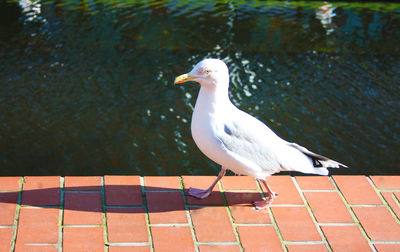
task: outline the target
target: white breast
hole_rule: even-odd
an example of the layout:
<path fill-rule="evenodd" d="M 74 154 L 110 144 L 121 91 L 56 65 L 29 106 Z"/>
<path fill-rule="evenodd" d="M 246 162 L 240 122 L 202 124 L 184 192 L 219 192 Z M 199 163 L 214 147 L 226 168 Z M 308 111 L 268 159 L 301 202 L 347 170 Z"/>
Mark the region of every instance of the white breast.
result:
<path fill-rule="evenodd" d="M 210 99 L 200 91 L 199 96 L 196 103 L 192 118 L 191 126 L 192 136 L 196 144 L 203 154 L 204 154 L 213 161 L 238 174 L 247 175 L 258 177 L 258 173 L 262 172 L 262 169 L 256 164 L 246 159 L 246 160 L 227 149 L 222 142 L 217 136 L 222 134 L 220 131 L 224 131 L 224 121 L 231 116 L 235 116 L 226 114 L 228 110 L 233 112 L 237 109 L 229 102 L 215 106 L 215 104 L 210 103 Z M 230 106 L 230 109 L 224 109 L 223 106 Z M 217 106 L 219 110 L 214 110 Z"/>
<path fill-rule="evenodd" d="M 199 106 L 199 103 L 197 102 L 192 116 L 191 129 L 192 136 L 196 144 L 201 151 L 209 158 L 218 163 L 222 166 L 226 160 L 226 151 L 221 143 L 216 136 L 216 131 L 218 130 L 217 123 L 216 115 L 213 113 L 207 113 L 208 110 L 202 109 L 205 106 Z"/>

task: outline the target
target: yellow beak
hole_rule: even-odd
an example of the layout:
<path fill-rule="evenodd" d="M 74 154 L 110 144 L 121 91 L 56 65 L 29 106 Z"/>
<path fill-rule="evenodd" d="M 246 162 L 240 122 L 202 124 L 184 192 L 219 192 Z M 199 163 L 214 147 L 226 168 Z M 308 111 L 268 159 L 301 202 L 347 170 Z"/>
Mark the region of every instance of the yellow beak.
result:
<path fill-rule="evenodd" d="M 194 79 L 194 77 L 189 75 L 190 74 L 184 74 L 182 75 L 181 75 L 177 77 L 176 78 L 174 82 L 174 84 L 180 84 Z"/>

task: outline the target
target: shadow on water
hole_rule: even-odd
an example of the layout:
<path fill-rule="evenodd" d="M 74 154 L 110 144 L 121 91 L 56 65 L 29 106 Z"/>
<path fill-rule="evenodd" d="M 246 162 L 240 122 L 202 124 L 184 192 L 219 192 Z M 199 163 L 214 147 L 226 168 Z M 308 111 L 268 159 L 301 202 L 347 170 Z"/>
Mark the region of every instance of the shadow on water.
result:
<path fill-rule="evenodd" d="M 64 187 L 62 191 L 60 188 L 52 188 L 29 190 L 23 190 L 20 205 L 25 206 L 40 207 L 89 212 L 120 212 L 122 207 L 129 213 L 138 213 L 144 209 L 143 199 L 146 200 L 146 196 L 151 197 L 151 193 L 164 193 L 163 198 L 159 201 L 169 204 L 159 204 L 154 198 L 147 198 L 146 207 L 148 213 L 176 211 L 180 210 L 184 211 L 185 209 L 183 198 L 176 199 L 176 197 L 169 198 L 171 193 L 177 192 L 180 196 L 182 191 L 174 188 L 156 187 L 146 186 L 146 192 L 142 200 L 142 190 L 141 186 L 108 185 L 104 186 L 105 194 L 106 209 L 103 208 L 101 196 L 101 186 Z M 252 202 L 257 200 L 261 200 L 261 194 L 257 192 L 225 192 L 225 194 L 234 194 L 231 200 L 227 204 L 228 206 L 239 205 L 253 207 Z M 13 204 L 18 204 L 20 192 L 0 192 L 0 203 Z M 107 204 L 108 198 L 113 199 L 116 193 L 121 197 L 121 193 L 128 203 L 111 204 Z M 196 209 L 202 208 L 202 204 L 193 204 Z M 95 195 L 100 197 L 92 197 L 93 200 L 89 199 L 91 197 L 78 197 L 81 196 Z M 64 201 L 62 206 L 60 199 L 63 194 Z M 222 203 L 216 205 L 227 205 Z M 170 203 L 175 200 L 175 203 Z M 203 206 L 210 206 L 208 204 Z"/>
<path fill-rule="evenodd" d="M 237 2 L 115 1 L 4 1 L 0 1 L 0 102 L 0 175 L 93 175 L 116 174 L 165 175 L 191 174 L 196 175 L 217 174 L 219 167 L 201 154 L 191 139 L 190 128 L 191 115 L 198 91 L 198 85 L 192 84 L 177 87 L 173 85 L 174 77 L 190 70 L 193 65 L 205 57 L 219 57 L 229 64 L 231 75 L 230 97 L 233 103 L 263 121 L 282 137 L 348 165 L 351 169 L 334 170 L 333 174 L 400 174 L 400 124 L 397 119 L 400 108 L 400 46 L 397 41 L 400 36 L 400 5 L 396 3 L 387 4 L 334 2 L 331 6 L 321 2 Z"/>

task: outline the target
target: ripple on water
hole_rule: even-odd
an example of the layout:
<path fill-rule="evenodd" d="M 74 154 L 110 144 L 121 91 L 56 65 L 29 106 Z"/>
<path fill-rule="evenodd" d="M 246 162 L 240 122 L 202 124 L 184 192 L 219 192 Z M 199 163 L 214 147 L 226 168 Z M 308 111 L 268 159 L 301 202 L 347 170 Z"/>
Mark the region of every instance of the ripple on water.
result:
<path fill-rule="evenodd" d="M 400 108 L 400 63 L 400 47 L 395 38 L 399 37 L 400 9 L 398 4 L 352 3 L 333 3 L 334 14 L 328 26 L 315 16 L 321 6 L 321 2 L 277 2 L 253 1 L 249 2 L 169 1 L 41 1 L 25 5 L 10 1 L 0 5 L 0 16 L 8 12 L 7 26 L 0 27 L 0 56 L 8 60 L 0 61 L 0 99 L 3 103 L 0 107 L 0 175 L 92 175 L 115 174 L 167 175 L 190 174 L 215 174 L 219 167 L 202 155 L 191 138 L 190 121 L 199 86 L 193 83 L 180 86 L 173 86 L 175 76 L 189 71 L 193 65 L 205 57 L 220 57 L 227 63 L 231 73 L 230 96 L 234 104 L 265 122 L 281 136 L 349 165 L 352 169 L 334 171 L 338 173 L 369 174 L 398 174 L 399 163 L 400 124 L 397 119 Z"/>

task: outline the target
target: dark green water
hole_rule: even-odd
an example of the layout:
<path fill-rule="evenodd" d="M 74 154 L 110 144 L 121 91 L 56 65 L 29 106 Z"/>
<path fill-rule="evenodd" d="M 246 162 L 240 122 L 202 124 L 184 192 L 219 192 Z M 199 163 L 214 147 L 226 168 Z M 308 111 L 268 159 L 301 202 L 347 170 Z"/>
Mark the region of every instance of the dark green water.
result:
<path fill-rule="evenodd" d="M 37 1 L 32 4 L 1 0 L 0 8 L 0 175 L 91 175 L 114 174 L 167 175 L 198 174 L 215 175 L 220 168 L 202 155 L 195 146 L 190 133 L 190 121 L 199 86 L 195 83 L 179 86 L 172 85 L 175 76 L 189 71 L 195 63 L 206 57 L 216 57 L 226 60 L 231 72 L 230 96 L 234 104 L 265 122 L 281 136 L 346 164 L 352 168 L 334 171 L 343 174 L 400 174 L 400 4 L 386 3 L 333 3 L 333 17 L 316 15 L 323 2 L 235 1 L 115 1 L 111 0 L 89 1 Z"/>

